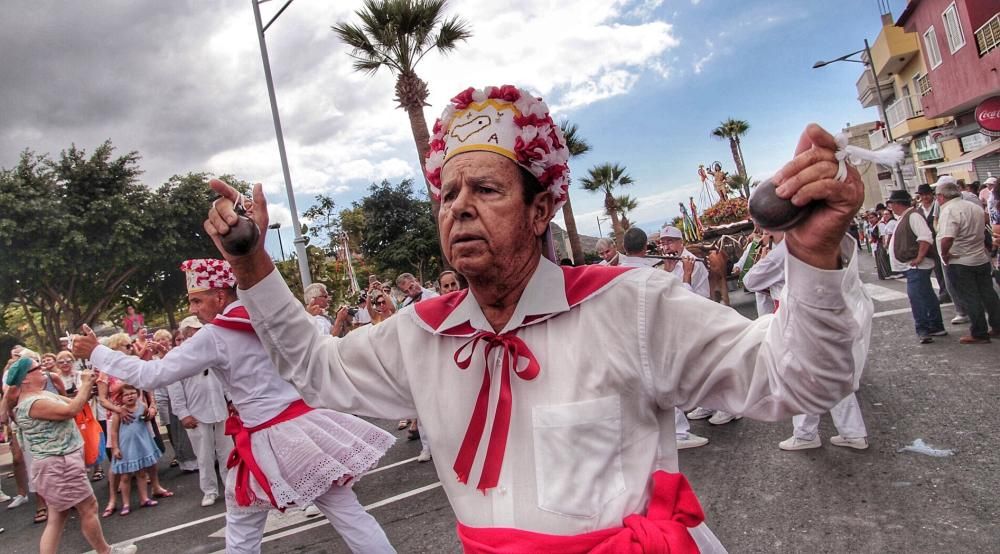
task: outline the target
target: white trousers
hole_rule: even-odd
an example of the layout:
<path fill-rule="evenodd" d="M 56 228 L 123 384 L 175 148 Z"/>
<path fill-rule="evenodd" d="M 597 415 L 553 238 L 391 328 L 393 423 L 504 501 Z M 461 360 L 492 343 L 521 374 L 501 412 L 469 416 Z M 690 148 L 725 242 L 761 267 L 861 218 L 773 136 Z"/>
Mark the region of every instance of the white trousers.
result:
<path fill-rule="evenodd" d="M 225 422 L 207 423 L 198 422 L 198 426 L 193 429 L 185 429 L 196 454 L 199 471 L 199 485 L 204 495 L 213 494 L 221 496 L 214 463 L 217 461 L 223 485 L 226 481 L 227 470 L 226 465 L 228 456 L 234 446 L 231 438 L 225 435 Z"/>
<path fill-rule="evenodd" d="M 677 439 L 683 439 L 687 438 L 690 430 L 690 424 L 684 412 L 679 408 L 675 407 L 675 434 Z"/>
<path fill-rule="evenodd" d="M 420 434 L 420 439 L 421 445 L 423 450 L 430 452 L 430 447 L 428 438 L 426 432 L 425 428 L 421 425 L 419 419 L 417 421 L 417 427 Z"/>
<path fill-rule="evenodd" d="M 383 530 L 376 520 L 360 505 L 351 487 L 334 485 L 325 493 L 312 502 L 327 518 L 353 553 L 395 554 L 395 550 L 389 542 Z M 263 533 L 267 519 L 268 511 L 245 513 L 235 513 L 230 509 L 226 514 L 226 554 L 260 554 Z"/>
<path fill-rule="evenodd" d="M 850 393 L 829 411 L 839 435 L 845 438 L 867 438 L 867 432 L 858 401 L 854 393 Z M 793 436 L 800 439 L 811 441 L 817 437 L 820 415 L 797 415 L 792 417 L 793 427 Z"/>

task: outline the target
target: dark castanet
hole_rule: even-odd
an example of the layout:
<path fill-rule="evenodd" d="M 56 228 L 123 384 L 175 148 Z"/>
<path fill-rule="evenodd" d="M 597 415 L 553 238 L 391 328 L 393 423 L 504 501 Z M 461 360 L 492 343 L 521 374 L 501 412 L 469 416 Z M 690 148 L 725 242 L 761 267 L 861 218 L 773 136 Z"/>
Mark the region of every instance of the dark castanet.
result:
<path fill-rule="evenodd" d="M 750 214 L 760 227 L 771 230 L 785 230 L 795 226 L 813 210 L 814 204 L 799 207 L 793 204 L 790 199 L 785 199 L 778 196 L 776 192 L 777 185 L 769 179 L 759 184 L 755 189 L 749 201 L 749 210 Z"/>
<path fill-rule="evenodd" d="M 233 207 L 240 219 L 221 240 L 223 248 L 230 254 L 234 256 L 243 256 L 249 254 L 256 244 L 260 236 L 260 232 L 257 226 L 250 218 L 245 215 L 246 211 L 239 202 Z"/>

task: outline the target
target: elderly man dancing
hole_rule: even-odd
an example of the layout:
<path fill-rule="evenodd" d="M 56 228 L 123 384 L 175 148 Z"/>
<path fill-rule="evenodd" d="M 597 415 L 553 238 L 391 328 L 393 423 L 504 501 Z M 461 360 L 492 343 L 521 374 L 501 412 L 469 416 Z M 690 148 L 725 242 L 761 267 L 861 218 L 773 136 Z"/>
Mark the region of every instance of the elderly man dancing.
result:
<path fill-rule="evenodd" d="M 236 274 L 240 296 L 271 360 L 310 404 L 385 418 L 402 418 L 416 412 L 430 433 L 435 466 L 458 520 L 458 534 L 467 552 L 621 552 L 656 547 L 673 552 L 725 551 L 705 525 L 701 507 L 677 465 L 673 407 L 700 405 L 754 418 L 777 421 L 797 413 L 823 413 L 854 389 L 866 356 L 872 308 L 857 276 L 854 241 L 844 235 L 863 198 L 859 173 L 849 167 L 846 183 L 838 182 L 835 138 L 814 124 L 805 129 L 793 159 L 776 175 L 779 195 L 798 204 L 819 203 L 806 220 L 788 232 L 787 302 L 778 315 L 751 322 L 727 307 L 689 293 L 673 275 L 620 267 L 560 267 L 541 256 L 549 222 L 568 195 L 568 153 L 561 133 L 542 101 L 514 86 L 467 89 L 454 98 L 434 127 L 426 175 L 441 203 L 438 225 L 445 255 L 452 266 L 469 280 L 469 290 L 416 303 L 376 327 L 360 329 L 342 339 L 316 335 L 307 313 L 289 291 L 260 241 L 248 256 L 228 257 Z M 232 207 L 238 192 L 218 180 L 211 184 L 225 199 L 216 202 L 204 226 L 218 245 L 238 219 Z M 255 186 L 251 215 L 262 232 L 268 228 L 268 215 L 261 185 Z"/>
<path fill-rule="evenodd" d="M 89 329 L 74 341 L 73 350 L 78 357 L 88 357 L 105 372 L 143 389 L 153 389 L 202 374 L 207 368 L 221 382 L 228 397 L 238 411 L 226 421 L 225 434 L 233 436 L 235 446 L 227 464 L 226 487 L 226 548 L 229 553 L 259 552 L 268 510 L 313 504 L 324 513 L 353 552 L 366 553 L 394 552 L 379 524 L 360 505 L 350 485 L 352 481 L 374 466 L 394 441 L 392 435 L 356 417 L 307 405 L 293 387 L 279 377 L 235 292 L 235 282 L 228 263 L 222 260 L 201 259 L 185 261 L 181 268 L 186 274 L 190 310 L 205 326 L 159 360 L 145 361 L 102 347 Z M 308 335 L 319 338 L 310 316 Z"/>

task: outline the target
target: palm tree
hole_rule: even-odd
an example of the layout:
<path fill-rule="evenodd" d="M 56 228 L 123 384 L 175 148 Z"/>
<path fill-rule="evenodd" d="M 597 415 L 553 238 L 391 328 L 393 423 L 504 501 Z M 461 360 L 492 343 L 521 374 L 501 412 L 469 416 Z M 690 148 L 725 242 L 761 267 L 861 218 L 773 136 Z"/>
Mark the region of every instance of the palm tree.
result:
<path fill-rule="evenodd" d="M 584 255 L 572 208 L 570 195 L 568 189 L 566 201 L 562 209 L 567 233 L 569 237 L 573 260 L 578 264 L 583 264 Z M 584 154 L 591 150 L 590 144 L 578 134 L 578 126 L 567 121 L 563 121 L 560 126 L 571 159 Z"/>
<path fill-rule="evenodd" d="M 719 127 L 712 130 L 711 135 L 721 140 L 729 140 L 732 155 L 739 175 L 746 178 L 747 176 L 741 145 L 740 137 L 747 133 L 750 127 L 749 123 L 745 121 L 730 118 L 720 123 Z"/>
<path fill-rule="evenodd" d="M 604 192 L 604 201 L 606 214 L 611 218 L 616 244 L 619 250 L 621 249 L 624 230 L 619 219 L 616 203 L 613 193 L 620 188 L 634 183 L 633 179 L 627 174 L 625 168 L 618 164 L 605 163 L 591 168 L 587 177 L 581 180 L 582 189 L 592 192 Z"/>
<path fill-rule="evenodd" d="M 382 67 L 396 75 L 395 98 L 399 107 L 405 110 L 409 118 L 422 172 L 428 150 L 429 132 L 423 110 L 429 95 L 427 84 L 415 73 L 415 67 L 428 52 L 435 50 L 446 53 L 455 49 L 458 42 L 468 39 L 472 35 L 468 24 L 457 16 L 445 20 L 443 12 L 446 0 L 366 0 L 362 9 L 355 12 L 363 22 L 359 27 L 342 21 L 331 28 L 352 50 L 353 66 L 356 71 L 374 75 Z M 430 185 L 425 180 L 432 203 L 433 214 L 436 223 L 439 205 L 430 194 Z"/>
<path fill-rule="evenodd" d="M 638 207 L 638 200 L 632 196 L 623 194 L 615 197 L 615 209 L 620 217 L 622 229 L 626 230 L 632 225 L 626 216 L 633 211 Z"/>
<path fill-rule="evenodd" d="M 726 183 L 729 188 L 738 192 L 741 197 L 747 199 L 749 198 L 751 188 L 757 185 L 750 176 L 732 175 L 727 178 Z"/>

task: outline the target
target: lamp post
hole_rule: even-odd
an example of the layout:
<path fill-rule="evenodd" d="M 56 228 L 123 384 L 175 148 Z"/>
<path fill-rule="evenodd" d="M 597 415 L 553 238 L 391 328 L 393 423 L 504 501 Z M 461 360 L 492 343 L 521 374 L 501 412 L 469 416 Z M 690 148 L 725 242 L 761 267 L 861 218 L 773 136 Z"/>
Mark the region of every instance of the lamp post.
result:
<path fill-rule="evenodd" d="M 281 222 L 276 222 L 269 225 L 267 228 L 275 230 L 278 237 L 280 250 L 281 254 L 281 260 L 285 262 L 285 254 L 283 248 L 283 243 L 280 232 Z"/>
<path fill-rule="evenodd" d="M 864 38 L 864 48 L 859 50 L 828 61 L 817 61 L 813 66 L 814 69 L 826 66 L 832 63 L 843 61 L 848 62 L 860 63 L 866 66 L 869 70 L 871 74 L 879 103 L 878 110 L 880 120 L 884 125 L 887 141 L 890 143 L 894 142 L 890 125 L 884 111 L 884 101 L 877 75 L 873 66 L 871 53 L 868 40 Z M 898 163 L 892 165 L 894 181 L 898 188 L 905 190 L 905 183 Z M 861 53 L 864 52 L 868 61 L 853 59 L 851 57 Z"/>
<path fill-rule="evenodd" d="M 259 42 L 267 87 L 285 185 L 288 204 L 291 214 L 293 231 L 295 237 L 294 242 L 303 289 L 311 283 L 311 279 L 306 250 L 306 240 L 303 236 L 299 220 L 292 186 L 274 88 L 272 78 L 264 33 L 276 19 L 280 16 L 293 0 L 288 0 L 271 19 L 267 24 L 263 26 L 259 4 L 269 0 L 251 0 Z"/>
<path fill-rule="evenodd" d="M 607 221 L 608 218 L 603 218 L 603 220 L 600 216 L 596 216 L 599 232 L 599 236 L 600 238 L 604 238 L 603 236 L 603 232 L 601 226 L 601 222 L 603 221 Z"/>

